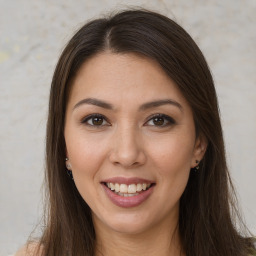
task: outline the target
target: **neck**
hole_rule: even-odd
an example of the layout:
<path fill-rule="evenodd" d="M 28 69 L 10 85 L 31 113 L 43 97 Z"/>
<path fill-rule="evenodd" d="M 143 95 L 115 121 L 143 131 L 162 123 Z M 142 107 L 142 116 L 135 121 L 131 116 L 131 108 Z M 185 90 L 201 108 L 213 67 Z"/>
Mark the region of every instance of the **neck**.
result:
<path fill-rule="evenodd" d="M 105 229 L 96 230 L 96 235 L 97 239 L 96 244 L 96 249 L 95 256 L 129 256 L 127 255 L 139 256 L 143 255 L 152 256 L 158 255 L 159 256 L 184 256 L 184 254 L 182 253 L 178 228 L 177 226 L 173 227 L 167 229 L 165 225 L 164 227 L 160 226 L 153 227 L 145 232 L 134 234 L 126 234 L 113 231 L 110 232 L 109 230 Z"/>

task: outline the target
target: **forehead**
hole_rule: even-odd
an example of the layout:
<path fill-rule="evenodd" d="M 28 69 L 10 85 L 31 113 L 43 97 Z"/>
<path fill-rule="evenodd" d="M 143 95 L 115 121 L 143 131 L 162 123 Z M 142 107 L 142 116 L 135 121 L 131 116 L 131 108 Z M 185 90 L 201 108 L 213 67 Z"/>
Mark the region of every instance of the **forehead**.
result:
<path fill-rule="evenodd" d="M 175 83 L 174 83 L 157 62 L 146 57 L 131 53 L 124 54 L 120 54 L 108 52 L 103 52 L 89 59 L 82 65 L 73 82 L 69 97 L 70 101 L 78 101 L 85 97 L 92 97 L 110 101 L 114 104 L 126 103 L 133 104 L 145 100 L 151 100 L 170 97 L 184 104 L 187 104 L 182 94 Z"/>

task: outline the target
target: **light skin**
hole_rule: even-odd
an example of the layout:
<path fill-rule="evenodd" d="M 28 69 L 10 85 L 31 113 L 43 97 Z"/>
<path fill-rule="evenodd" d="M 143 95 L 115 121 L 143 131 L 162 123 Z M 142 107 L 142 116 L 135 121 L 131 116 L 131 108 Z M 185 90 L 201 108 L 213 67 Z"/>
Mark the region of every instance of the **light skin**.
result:
<path fill-rule="evenodd" d="M 127 255 L 148 255 L 171 256 L 182 255 L 178 232 L 179 200 L 186 186 L 191 168 L 195 167 L 203 157 L 207 144 L 202 136 L 196 137 L 192 111 L 189 105 L 175 83 L 168 77 L 157 63 L 145 57 L 133 54 L 118 54 L 107 51 L 99 54 L 86 61 L 80 69 L 72 85 L 67 105 L 64 134 L 66 143 L 67 164 L 72 171 L 75 183 L 81 195 L 91 208 L 97 241 L 97 256 L 101 250 L 104 256 Z M 113 203 L 107 195 L 102 181 L 113 177 L 138 178 L 150 180 L 155 184 L 149 197 L 137 206 L 133 207 L 121 207 Z"/>

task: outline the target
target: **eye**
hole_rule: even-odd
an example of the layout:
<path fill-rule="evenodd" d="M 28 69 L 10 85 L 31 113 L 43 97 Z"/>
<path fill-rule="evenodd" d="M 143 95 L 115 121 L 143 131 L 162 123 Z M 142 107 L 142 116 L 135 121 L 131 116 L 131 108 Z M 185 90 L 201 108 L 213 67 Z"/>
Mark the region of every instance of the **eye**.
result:
<path fill-rule="evenodd" d="M 174 119 L 169 116 L 162 114 L 156 114 L 147 121 L 147 125 L 151 126 L 164 127 L 174 124 L 175 124 L 175 123 Z"/>
<path fill-rule="evenodd" d="M 84 119 L 80 122 L 89 126 L 96 126 L 94 127 L 98 126 L 100 127 L 101 126 L 106 126 L 110 125 L 109 123 L 103 115 L 99 114 L 92 114 L 88 116 L 84 118 Z"/>

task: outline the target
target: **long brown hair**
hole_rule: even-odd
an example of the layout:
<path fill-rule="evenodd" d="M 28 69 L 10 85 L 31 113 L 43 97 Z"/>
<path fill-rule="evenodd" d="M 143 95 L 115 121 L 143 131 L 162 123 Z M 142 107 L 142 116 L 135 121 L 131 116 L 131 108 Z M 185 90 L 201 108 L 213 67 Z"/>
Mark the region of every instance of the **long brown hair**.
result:
<path fill-rule="evenodd" d="M 44 231 L 40 243 L 43 247 L 44 255 L 51 256 L 61 256 L 65 255 L 74 256 L 94 255 L 95 234 L 92 222 L 90 209 L 77 190 L 73 182 L 65 172 L 65 150 L 64 127 L 66 104 L 72 82 L 82 64 L 89 58 L 100 52 L 107 50 L 117 53 L 135 53 L 146 56 L 158 62 L 171 79 L 175 82 L 192 108 L 197 134 L 203 134 L 208 142 L 208 147 L 204 157 L 200 164 L 200 172 L 191 171 L 187 186 L 180 200 L 179 230 L 183 249 L 187 256 L 243 256 L 248 255 L 253 247 L 251 239 L 245 238 L 237 231 L 235 220 L 240 220 L 236 207 L 236 203 L 233 188 L 226 165 L 225 152 L 216 94 L 212 77 L 204 56 L 189 34 L 174 21 L 160 14 L 145 10 L 137 9 L 123 11 L 111 16 L 91 21 L 83 26 L 70 40 L 61 55 L 55 70 L 51 87 L 47 128 L 46 155 L 46 179 L 48 207 L 45 211 L 46 219 Z"/>

